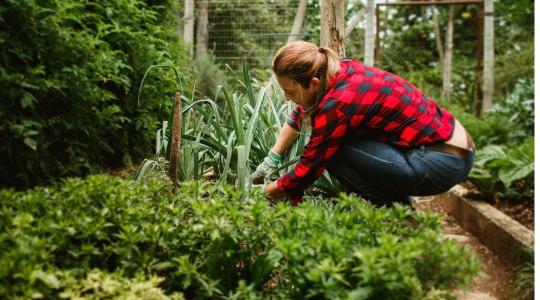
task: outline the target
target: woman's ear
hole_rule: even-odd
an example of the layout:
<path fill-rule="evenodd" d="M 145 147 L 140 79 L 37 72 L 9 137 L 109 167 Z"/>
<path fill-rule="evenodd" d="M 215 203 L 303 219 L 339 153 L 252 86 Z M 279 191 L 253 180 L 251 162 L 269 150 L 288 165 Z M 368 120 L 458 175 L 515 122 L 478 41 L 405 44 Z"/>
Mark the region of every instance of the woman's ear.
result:
<path fill-rule="evenodd" d="M 316 77 L 313 77 L 310 82 L 310 85 L 316 90 L 318 90 L 320 85 L 320 79 Z"/>

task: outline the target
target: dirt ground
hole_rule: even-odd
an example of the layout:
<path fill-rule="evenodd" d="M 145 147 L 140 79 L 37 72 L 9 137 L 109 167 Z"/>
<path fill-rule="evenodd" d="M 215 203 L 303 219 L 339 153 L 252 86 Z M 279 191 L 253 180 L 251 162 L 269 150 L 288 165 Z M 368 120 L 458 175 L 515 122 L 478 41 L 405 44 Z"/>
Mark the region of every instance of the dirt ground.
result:
<path fill-rule="evenodd" d="M 462 244 L 472 249 L 478 256 L 482 263 L 481 274 L 474 278 L 467 291 L 460 291 L 456 293 L 459 300 L 487 299 L 494 299 L 501 300 L 512 299 L 511 294 L 511 286 L 513 278 L 513 273 L 511 269 L 492 252 L 480 243 L 477 238 L 459 226 L 457 222 L 452 216 L 445 213 L 436 197 L 417 197 L 414 205 L 418 212 L 427 211 L 433 211 L 442 214 L 444 218 L 443 223 L 443 232 L 446 237 L 453 239 Z"/>

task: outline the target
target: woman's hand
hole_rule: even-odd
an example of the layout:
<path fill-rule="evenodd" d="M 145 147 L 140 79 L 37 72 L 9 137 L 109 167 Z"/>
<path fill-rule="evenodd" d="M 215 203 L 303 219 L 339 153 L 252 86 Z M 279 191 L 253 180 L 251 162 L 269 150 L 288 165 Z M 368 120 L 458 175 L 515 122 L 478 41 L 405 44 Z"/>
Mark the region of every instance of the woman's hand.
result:
<path fill-rule="evenodd" d="M 287 196 L 287 194 L 280 189 L 279 188 L 277 184 L 277 181 L 273 181 L 265 186 L 265 192 L 267 196 L 273 199 L 277 199 L 282 198 Z"/>

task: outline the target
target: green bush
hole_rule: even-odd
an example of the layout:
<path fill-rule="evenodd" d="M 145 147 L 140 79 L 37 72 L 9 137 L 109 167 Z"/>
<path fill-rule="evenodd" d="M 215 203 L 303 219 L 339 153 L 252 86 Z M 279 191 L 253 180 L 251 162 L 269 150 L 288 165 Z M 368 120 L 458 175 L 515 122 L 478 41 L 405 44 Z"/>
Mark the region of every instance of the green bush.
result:
<path fill-rule="evenodd" d="M 317 298 L 342 299 L 436 299 L 449 297 L 448 290 L 465 285 L 478 270 L 479 263 L 468 250 L 452 241 L 440 238 L 440 216 L 432 213 L 417 214 L 402 205 L 388 209 L 377 209 L 360 199 L 346 196 L 331 201 L 312 197 L 295 209 L 284 202 L 272 206 L 259 190 L 244 194 L 228 185 L 214 185 L 192 182 L 182 184 L 177 196 L 166 192 L 170 187 L 150 179 L 145 185 L 104 175 L 79 179 L 70 179 L 54 187 L 37 188 L 23 192 L 0 190 L 0 299 L 27 298 L 34 296 L 49 298 L 82 296 L 88 298 L 112 297 L 120 295 L 152 295 L 156 298 L 180 297 L 204 299 Z M 407 218 L 414 218 L 420 224 L 412 226 Z"/>
<path fill-rule="evenodd" d="M 510 138 L 512 127 L 508 125 L 510 121 L 507 117 L 501 114 L 489 112 L 483 114 L 480 118 L 471 113 L 466 111 L 461 106 L 449 104 L 448 107 L 449 111 L 456 117 L 472 136 L 477 149 L 478 149 L 491 144 L 505 144 L 510 143 L 511 139 Z"/>
<path fill-rule="evenodd" d="M 149 82 L 143 91 L 146 101 L 139 107 L 136 100 L 139 83 L 148 66 L 155 64 L 178 64 L 185 55 L 174 33 L 174 12 L 177 1 L 167 0 L 145 2 L 141 0 L 89 1 L 65 0 L 11 0 L 0 3 L 0 120 L 0 155 L 2 159 L 0 166 L 0 186 L 14 186 L 21 187 L 48 182 L 59 177 L 82 175 L 101 170 L 105 166 L 118 166 L 149 153 L 151 140 L 160 120 L 172 105 L 172 97 L 177 89 L 171 74 L 165 71 L 157 71 Z"/>
<path fill-rule="evenodd" d="M 494 106 L 492 110 L 494 113 L 499 114 L 507 118 L 512 125 L 509 135 L 513 142 L 520 143 L 534 135 L 534 79 L 519 79 L 514 87 L 513 91 L 506 96 L 502 101 Z"/>

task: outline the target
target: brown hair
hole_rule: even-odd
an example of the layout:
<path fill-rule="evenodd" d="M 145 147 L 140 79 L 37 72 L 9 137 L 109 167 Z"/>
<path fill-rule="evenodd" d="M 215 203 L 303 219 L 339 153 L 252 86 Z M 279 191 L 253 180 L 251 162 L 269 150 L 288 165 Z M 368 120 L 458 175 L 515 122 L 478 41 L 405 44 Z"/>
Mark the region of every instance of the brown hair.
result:
<path fill-rule="evenodd" d="M 319 78 L 321 84 L 316 99 L 317 103 L 327 92 L 330 78 L 339 72 L 340 68 L 340 62 L 338 56 L 332 49 L 325 47 L 319 47 L 313 43 L 302 41 L 296 41 L 287 44 L 278 50 L 274 56 L 272 63 L 272 70 L 278 76 L 286 76 L 292 80 L 300 84 L 305 88 L 309 87 L 310 82 L 313 77 Z"/>

